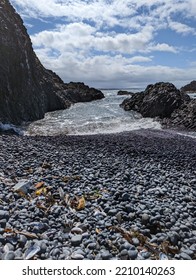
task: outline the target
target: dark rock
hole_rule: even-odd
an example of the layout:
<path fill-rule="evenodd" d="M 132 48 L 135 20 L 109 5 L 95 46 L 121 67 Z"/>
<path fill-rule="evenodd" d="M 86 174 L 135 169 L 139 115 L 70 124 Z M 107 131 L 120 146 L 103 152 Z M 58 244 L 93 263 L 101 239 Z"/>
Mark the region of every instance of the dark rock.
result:
<path fill-rule="evenodd" d="M 123 90 L 119 90 L 117 94 L 118 95 L 131 95 L 134 93 L 132 92 L 131 92 Z"/>
<path fill-rule="evenodd" d="M 69 108 L 72 102 L 89 101 L 104 97 L 100 91 L 90 88 L 82 83 L 74 83 L 66 84 L 53 72 L 44 68 L 37 57 L 33 50 L 31 41 L 26 29 L 21 18 L 16 12 L 8 0 L 5 0 L 0 2 L 0 35 L 0 59 L 1 63 L 0 68 L 0 122 L 4 123 L 20 124 L 24 121 L 31 121 L 43 118 L 46 112 L 51 111 Z"/>
<path fill-rule="evenodd" d="M 156 118 L 162 123 L 163 127 L 170 128 L 174 128 L 191 130 L 195 130 L 196 126 L 196 100 L 190 98 L 187 94 L 183 92 L 178 90 L 173 84 L 169 83 L 157 83 L 146 87 L 145 91 L 138 93 L 134 93 L 131 98 L 125 99 L 120 106 L 127 111 L 134 110 L 140 113 L 144 117 L 149 117 Z"/>
<path fill-rule="evenodd" d="M 0 220 L 5 220 L 3 219 L 8 220 L 10 215 L 8 211 L 2 210 L 0 210 Z"/>
<path fill-rule="evenodd" d="M 193 99 L 189 101 L 191 102 L 186 102 L 181 105 L 180 108 L 179 108 L 172 113 L 170 118 L 164 119 L 162 120 L 162 124 L 167 127 L 176 127 L 180 129 L 195 130 L 196 128 L 196 99 Z"/>
<path fill-rule="evenodd" d="M 179 91 L 173 84 L 160 82 L 153 85 L 148 85 L 145 91 L 138 93 L 134 93 L 131 98 L 126 98 L 120 106 L 124 108 L 124 110 L 134 110 L 142 114 L 143 117 L 159 117 L 161 118 L 170 117 L 174 110 L 179 108 L 183 103 L 185 99 L 189 100 L 190 98 Z"/>
<path fill-rule="evenodd" d="M 72 247 L 73 246 L 77 246 L 81 244 L 82 240 L 82 235 L 78 235 L 80 234 L 73 236 L 71 240 Z"/>
<path fill-rule="evenodd" d="M 65 89 L 66 89 L 63 95 L 65 95 L 67 99 L 71 101 L 72 103 L 81 102 L 90 102 L 90 101 L 104 98 L 104 96 L 102 92 L 101 91 L 94 88 L 91 88 L 83 83 L 77 82 L 71 82 L 67 84 L 64 84 Z"/>
<path fill-rule="evenodd" d="M 133 250 L 129 250 L 128 253 L 129 257 L 131 260 L 135 260 L 137 258 L 138 252 L 139 251 Z"/>
<path fill-rule="evenodd" d="M 196 92 L 196 81 L 195 80 L 186 85 L 180 88 L 182 89 L 179 89 L 183 92 Z"/>

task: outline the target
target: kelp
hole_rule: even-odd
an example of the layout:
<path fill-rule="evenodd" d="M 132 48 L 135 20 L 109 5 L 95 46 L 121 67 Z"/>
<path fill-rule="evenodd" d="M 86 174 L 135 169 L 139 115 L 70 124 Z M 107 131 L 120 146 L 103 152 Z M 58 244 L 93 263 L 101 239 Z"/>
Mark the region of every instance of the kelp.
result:
<path fill-rule="evenodd" d="M 109 228 L 116 231 L 120 233 L 124 239 L 125 239 L 131 244 L 133 244 L 133 238 L 137 238 L 138 239 L 140 243 L 139 248 L 141 250 L 147 250 L 154 254 L 154 256 L 157 260 L 158 259 L 164 260 L 169 259 L 168 255 L 173 254 L 171 255 L 179 253 L 179 251 L 178 247 L 175 247 L 171 245 L 169 241 L 163 241 L 160 245 L 156 244 L 150 242 L 148 237 L 138 231 L 129 230 L 131 231 L 129 231 L 121 227 L 117 226 L 113 226 Z"/>

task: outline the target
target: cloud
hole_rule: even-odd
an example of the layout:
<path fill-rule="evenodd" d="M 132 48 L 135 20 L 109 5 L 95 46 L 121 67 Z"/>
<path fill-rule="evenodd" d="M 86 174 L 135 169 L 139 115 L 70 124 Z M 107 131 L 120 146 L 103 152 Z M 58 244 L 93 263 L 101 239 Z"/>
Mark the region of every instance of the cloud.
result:
<path fill-rule="evenodd" d="M 196 33 L 195 29 L 185 24 L 180 23 L 180 22 L 171 21 L 170 20 L 169 25 L 170 28 L 178 33 L 181 33 L 185 35 L 186 34 L 193 33 L 191 34 L 196 34 Z"/>
<path fill-rule="evenodd" d="M 196 30 L 194 26 L 196 14 L 196 0 L 109 0 L 43 0 L 39 1 L 35 0 L 10 0 L 14 5 L 23 17 L 30 30 L 30 26 L 36 22 L 36 19 L 53 22 L 49 29 L 35 32 L 31 35 L 34 48 L 41 62 L 47 67 L 55 71 L 67 82 L 71 80 L 79 81 L 83 81 L 89 84 L 100 87 L 105 86 L 122 85 L 126 86 L 131 83 L 141 83 L 153 81 L 159 81 L 163 79 L 178 82 L 191 79 L 195 79 L 193 74 L 195 69 L 193 64 L 185 66 L 187 60 L 184 56 L 189 50 L 194 48 L 195 46 L 189 44 L 185 37 L 195 36 Z M 165 31 L 165 35 L 168 30 L 177 38 L 178 44 L 175 46 L 175 41 L 166 37 L 157 39 L 160 31 Z M 167 66 L 160 65 L 161 59 L 156 60 L 157 57 L 161 58 L 163 53 L 170 53 L 170 59 Z M 175 64 L 179 57 L 183 63 L 181 68 Z M 167 65 L 167 61 L 164 61 L 164 65 Z M 31 30 L 36 30 L 36 26 Z M 189 57 L 190 62 L 193 57 Z M 33 17 L 34 21 L 30 21 Z"/>

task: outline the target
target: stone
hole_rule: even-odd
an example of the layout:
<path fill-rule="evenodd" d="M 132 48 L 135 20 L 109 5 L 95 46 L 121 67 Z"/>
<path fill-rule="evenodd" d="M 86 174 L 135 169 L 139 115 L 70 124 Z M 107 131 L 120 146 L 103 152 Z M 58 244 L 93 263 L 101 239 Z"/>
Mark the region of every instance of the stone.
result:
<path fill-rule="evenodd" d="M 188 84 L 180 88 L 182 89 L 179 89 L 183 92 L 187 92 L 185 93 L 190 92 L 196 92 L 196 81 L 194 81 L 196 80 L 192 81 Z"/>
<path fill-rule="evenodd" d="M 5 253 L 4 258 L 4 260 L 14 260 L 15 258 L 15 253 L 12 251 L 8 251 L 10 252 Z"/>
<path fill-rule="evenodd" d="M 133 93 L 134 92 L 130 92 L 125 90 L 119 90 L 117 93 L 117 95 L 132 95 Z"/>
<path fill-rule="evenodd" d="M 71 245 L 74 246 L 79 246 L 81 244 L 83 236 L 82 238 L 82 235 L 79 234 L 77 235 L 72 236 L 71 241 Z"/>
<path fill-rule="evenodd" d="M 4 210 L 0 210 L 0 219 L 4 226 L 5 221 L 4 223 L 5 220 L 8 221 L 10 215 L 8 211 Z"/>
<path fill-rule="evenodd" d="M 185 99 L 189 100 L 190 98 L 181 93 L 173 84 L 160 82 L 153 85 L 148 85 L 144 92 L 137 93 L 133 94 L 130 98 L 124 100 L 120 106 L 127 110 L 134 110 L 142 114 L 143 117 L 159 117 L 161 118 L 170 117 L 173 111 L 181 106 Z"/>
<path fill-rule="evenodd" d="M 139 251 L 133 250 L 129 250 L 128 253 L 129 257 L 131 260 L 135 260 L 137 258 L 138 252 Z"/>
<path fill-rule="evenodd" d="M 179 254 L 182 259 L 185 260 L 192 260 L 192 258 L 187 254 L 183 252 Z"/>
<path fill-rule="evenodd" d="M 71 259 L 76 260 L 83 260 L 84 258 L 84 256 L 80 254 L 76 253 L 74 253 L 71 255 Z"/>
<path fill-rule="evenodd" d="M 28 194 L 30 187 L 31 189 L 32 183 L 29 181 L 25 180 L 21 180 L 13 187 L 13 191 L 19 193 L 26 194 L 24 195 Z"/>
<path fill-rule="evenodd" d="M 146 89 L 142 92 L 138 93 L 134 93 L 130 98 L 126 98 L 120 105 L 123 109 L 127 111 L 132 110 L 139 112 L 143 117 L 147 117 L 156 118 L 156 120 L 159 120 L 163 127 L 167 128 L 171 128 L 186 129 L 195 131 L 196 125 L 195 117 L 196 113 L 196 99 L 191 99 L 189 95 L 177 89 L 173 84 L 169 83 L 161 83 L 163 82 L 152 85 L 148 85 Z"/>
<path fill-rule="evenodd" d="M 149 215 L 144 213 L 143 215 L 142 213 L 142 217 L 140 218 L 142 218 L 142 222 L 143 224 L 147 224 L 150 218 L 150 216 Z"/>

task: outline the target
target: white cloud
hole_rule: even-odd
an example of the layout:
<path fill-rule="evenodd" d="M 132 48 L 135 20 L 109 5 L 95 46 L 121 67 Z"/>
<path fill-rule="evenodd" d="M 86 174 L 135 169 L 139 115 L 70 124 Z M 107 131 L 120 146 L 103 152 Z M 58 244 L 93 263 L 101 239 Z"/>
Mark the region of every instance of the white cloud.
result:
<path fill-rule="evenodd" d="M 11 0 L 23 16 L 25 20 L 32 17 L 47 21 L 49 17 L 53 17 L 61 22 L 52 29 L 43 31 L 32 35 L 31 38 L 36 52 L 42 63 L 47 67 L 55 71 L 67 82 L 71 80 L 83 81 L 89 84 L 100 87 L 106 85 L 114 87 L 115 84 L 127 86 L 134 82 L 159 81 L 163 79 L 171 81 L 181 81 L 195 79 L 194 75 L 195 71 L 194 64 L 188 69 L 166 66 L 156 65 L 155 58 L 159 53 L 168 52 L 174 56 L 180 53 L 184 47 L 177 47 L 169 43 L 166 38 L 161 38 L 161 42 L 156 41 L 156 36 L 162 29 L 167 30 L 168 28 L 179 35 L 193 36 L 196 32 L 194 25 L 188 25 L 191 19 L 196 17 L 196 0 L 190 0 L 90 0 L 86 1 L 78 0 Z M 186 18 L 186 23 L 182 20 Z"/>
<path fill-rule="evenodd" d="M 193 33 L 191 34 L 196 34 L 196 33 L 195 29 L 185 24 L 180 23 L 180 22 L 171 21 L 170 20 L 169 25 L 170 28 L 178 33 L 186 34 Z"/>
<path fill-rule="evenodd" d="M 154 51 L 167 52 L 176 53 L 178 52 L 176 48 L 165 43 L 157 43 L 159 44 L 151 45 L 148 47 L 148 51 Z"/>

